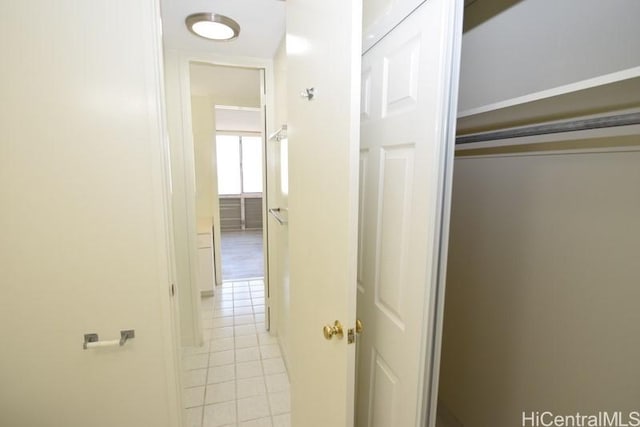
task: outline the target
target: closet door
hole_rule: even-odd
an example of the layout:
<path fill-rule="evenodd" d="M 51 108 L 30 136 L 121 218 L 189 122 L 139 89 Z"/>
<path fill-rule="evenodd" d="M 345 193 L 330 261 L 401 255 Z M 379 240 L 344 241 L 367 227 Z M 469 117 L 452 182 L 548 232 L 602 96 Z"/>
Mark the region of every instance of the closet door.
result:
<path fill-rule="evenodd" d="M 160 13 L 158 0 L 125 1 L 35 0 L 0 3 L 0 49 L 3 53 L 0 124 L 2 139 L 0 146 L 0 274 L 3 286 L 0 301 L 0 334 L 2 338 L 0 362 L 0 426 L 101 427 L 180 427 L 180 372 L 175 323 L 168 207 L 167 139 L 164 130 L 161 67 Z"/>
<path fill-rule="evenodd" d="M 367 51 L 404 19 L 422 4 L 426 0 L 371 0 L 363 2 L 363 51 Z"/>
<path fill-rule="evenodd" d="M 358 316 L 364 325 L 358 351 L 357 426 L 424 426 L 427 422 L 427 403 L 436 398 L 428 390 L 433 379 L 429 369 L 435 361 L 430 356 L 436 346 L 436 295 L 443 244 L 446 240 L 448 194 L 445 188 L 450 176 L 453 145 L 453 127 L 450 120 L 455 114 L 458 63 L 455 58 L 459 48 L 461 2 L 434 0 L 425 3 L 412 13 L 363 56 L 361 121 L 359 266 L 358 271 Z"/>

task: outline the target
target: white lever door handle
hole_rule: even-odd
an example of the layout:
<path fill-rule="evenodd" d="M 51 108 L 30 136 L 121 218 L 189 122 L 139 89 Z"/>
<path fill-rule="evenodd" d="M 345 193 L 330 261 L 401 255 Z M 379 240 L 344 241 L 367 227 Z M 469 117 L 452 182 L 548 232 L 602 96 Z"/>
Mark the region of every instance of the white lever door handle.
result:
<path fill-rule="evenodd" d="M 94 333 L 85 334 L 84 337 L 83 349 L 85 350 L 95 348 L 104 347 L 108 347 L 123 346 L 127 341 L 127 340 L 135 338 L 135 330 L 121 330 L 120 332 L 121 338 L 118 340 L 111 340 L 99 341 L 99 337 L 98 334 Z"/>

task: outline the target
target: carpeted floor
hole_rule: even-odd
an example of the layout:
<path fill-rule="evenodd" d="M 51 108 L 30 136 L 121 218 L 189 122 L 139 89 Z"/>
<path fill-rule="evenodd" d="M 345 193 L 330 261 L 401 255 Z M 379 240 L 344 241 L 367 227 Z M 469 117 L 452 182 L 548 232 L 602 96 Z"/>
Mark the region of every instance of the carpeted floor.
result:
<path fill-rule="evenodd" d="M 224 281 L 240 279 L 256 278 L 260 278 L 264 276 L 264 262 L 262 236 L 262 230 L 246 230 L 242 231 L 223 231 L 221 243 L 223 279 Z"/>

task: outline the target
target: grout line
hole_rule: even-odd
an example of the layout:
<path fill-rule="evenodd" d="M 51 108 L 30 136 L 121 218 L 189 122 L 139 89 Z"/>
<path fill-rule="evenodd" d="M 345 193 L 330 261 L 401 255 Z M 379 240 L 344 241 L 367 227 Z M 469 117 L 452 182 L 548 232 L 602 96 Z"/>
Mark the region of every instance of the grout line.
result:
<path fill-rule="evenodd" d="M 251 336 L 252 334 L 238 336 L 235 328 L 238 326 L 253 326 L 259 365 L 261 371 L 261 375 L 254 378 L 262 378 L 264 397 L 267 407 L 267 414 L 246 421 L 250 421 L 255 419 L 268 418 L 273 424 L 275 416 L 272 411 L 267 384 L 263 356 L 261 346 L 260 334 L 269 332 L 262 330 L 258 330 L 258 324 L 264 323 L 255 319 L 258 314 L 264 317 L 265 313 L 256 313 L 254 303 L 258 302 L 258 305 L 262 305 L 264 297 L 260 296 L 254 297 L 251 286 L 254 282 L 241 280 L 237 282 L 231 282 L 231 286 L 226 288 L 231 290 L 231 304 L 233 308 L 233 315 L 224 317 L 231 317 L 232 338 L 232 342 L 234 377 L 234 383 L 235 387 L 234 394 L 235 399 L 234 404 L 236 421 L 234 425 L 239 426 L 241 422 L 239 416 L 238 371 L 238 361 L 236 355 L 236 339 L 242 336 Z M 212 373 L 212 367 L 210 364 L 211 355 L 216 352 L 210 347 L 213 340 L 213 331 L 216 327 L 212 327 L 208 337 L 205 341 L 208 342 L 207 365 L 205 378 L 203 402 L 201 408 L 201 422 L 200 427 L 204 427 L 204 416 L 206 404 L 207 390 L 208 382 Z M 235 284 L 242 283 L 241 287 L 237 288 L 238 293 L 248 292 L 249 296 L 250 306 L 241 306 L 250 308 L 250 314 L 235 314 L 236 291 Z M 228 309 L 225 307 L 217 307 L 217 294 L 214 298 L 214 303 L 212 307 L 204 310 L 204 312 L 211 311 L 211 316 L 215 316 L 220 309 Z M 251 316 L 252 322 L 236 325 L 236 316 Z M 212 317 L 212 323 L 215 323 L 216 317 Z M 218 328 L 225 328 L 229 326 L 218 326 Z M 258 398 L 262 395 L 249 396 Z M 220 340 L 229 337 L 221 337 Z M 248 298 L 242 298 L 243 301 Z M 269 342 L 264 345 L 270 345 Z"/>
<path fill-rule="evenodd" d="M 205 386 L 203 399 L 203 403 L 201 412 L 201 416 L 200 427 L 204 427 L 204 417 L 206 402 L 207 392 L 207 388 L 209 376 L 210 368 L 210 361 L 211 353 L 210 354 L 211 347 L 211 343 L 212 342 L 208 341 L 207 363 L 207 368 L 205 378 L 205 382 L 204 386 Z M 213 307 L 212 312 L 214 309 Z"/>
<path fill-rule="evenodd" d="M 234 382 L 235 388 L 234 393 L 235 399 L 234 403 L 235 409 L 235 421 L 236 425 L 240 424 L 238 404 L 239 403 L 238 392 L 238 375 L 236 355 L 236 334 L 235 330 L 236 326 L 235 301 L 235 284 L 232 284 L 232 290 L 231 294 L 232 298 L 231 298 L 233 309 L 233 319 L 232 323 L 233 325 L 232 329 L 233 339 L 234 377 Z"/>

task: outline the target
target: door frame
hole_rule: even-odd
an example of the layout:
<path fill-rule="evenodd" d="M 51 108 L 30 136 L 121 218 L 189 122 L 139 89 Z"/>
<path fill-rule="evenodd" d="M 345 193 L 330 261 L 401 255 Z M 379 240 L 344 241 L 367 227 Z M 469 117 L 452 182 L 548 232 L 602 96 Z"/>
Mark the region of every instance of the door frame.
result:
<path fill-rule="evenodd" d="M 454 10 L 453 38 L 448 39 L 446 63 L 446 68 L 452 71 L 446 84 L 449 94 L 444 100 L 448 104 L 448 108 L 443 109 L 442 139 L 445 143 L 445 149 L 441 150 L 439 161 L 443 169 L 442 180 L 437 197 L 436 224 L 440 225 L 435 235 L 434 267 L 431 280 L 434 285 L 431 290 L 429 311 L 431 318 L 432 329 L 426 331 L 424 350 L 424 360 L 423 399 L 420 420 L 421 424 L 430 427 L 436 427 L 438 400 L 440 364 L 444 315 L 448 246 L 455 149 L 455 143 L 458 107 L 458 93 L 460 74 L 461 45 L 463 33 L 464 0 L 455 0 Z"/>
<path fill-rule="evenodd" d="M 195 62 L 216 66 L 248 68 L 259 70 L 264 70 L 264 82 L 266 113 L 265 121 L 264 148 L 268 140 L 268 135 L 274 130 L 274 99 L 273 90 L 274 84 L 273 59 L 246 57 L 237 57 L 204 52 L 197 52 L 168 49 L 165 52 L 165 67 L 172 67 L 177 75 L 178 88 L 180 117 L 172 117 L 177 125 L 173 131 L 178 137 L 169 143 L 183 153 L 182 164 L 185 178 L 184 187 L 185 196 L 191 194 L 195 195 L 195 182 L 194 145 L 192 125 L 190 78 L 190 63 Z M 187 254 L 191 279 L 190 287 L 193 310 L 199 309 L 200 291 L 196 283 L 197 259 L 197 242 L 195 197 L 185 197 L 185 204 L 175 207 L 181 210 L 179 217 L 187 219 L 177 226 L 186 231 L 188 243 Z M 264 185 L 262 213 L 264 221 L 263 232 L 263 251 L 265 259 L 264 266 L 265 306 L 269 307 L 271 303 L 270 293 L 268 255 L 267 198 L 266 179 Z M 202 327 L 200 321 L 200 316 L 192 316 L 194 322 L 191 326 L 196 337 L 201 335 Z M 215 261 L 216 285 L 222 284 L 221 269 Z M 216 242 L 213 249 L 217 261 L 221 256 L 215 247 L 220 242 Z M 174 108 L 173 113 L 177 114 Z"/>

